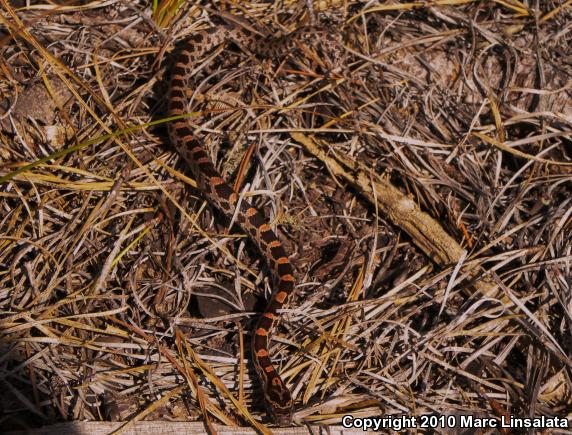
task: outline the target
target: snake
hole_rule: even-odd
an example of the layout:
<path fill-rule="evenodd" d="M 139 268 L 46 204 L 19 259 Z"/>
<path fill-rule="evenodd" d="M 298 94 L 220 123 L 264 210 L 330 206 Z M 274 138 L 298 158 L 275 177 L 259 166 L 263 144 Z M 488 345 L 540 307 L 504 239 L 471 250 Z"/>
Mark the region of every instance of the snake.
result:
<path fill-rule="evenodd" d="M 276 58 L 285 55 L 302 46 L 315 43 L 317 29 L 309 26 L 279 37 L 261 37 L 260 33 L 243 26 L 229 25 L 219 25 L 194 33 L 180 44 L 174 58 L 168 103 L 169 116 L 180 118 L 168 123 L 168 129 L 171 142 L 190 168 L 199 189 L 210 202 L 230 219 L 234 219 L 255 243 L 265 257 L 274 279 L 274 290 L 264 311 L 256 321 L 251 342 L 252 359 L 261 383 L 268 413 L 274 423 L 280 426 L 291 426 L 293 415 L 293 401 L 291 392 L 272 363 L 270 357 L 269 342 L 272 330 L 279 317 L 278 313 L 288 302 L 296 285 L 293 268 L 283 245 L 261 212 L 244 199 L 239 201 L 239 195 L 225 181 L 217 170 L 200 139 L 196 137 L 188 123 L 182 118 L 187 112 L 188 99 L 187 91 L 193 84 L 193 71 L 200 59 L 221 44 L 232 43 L 246 49 L 263 58 Z M 316 49 L 318 56 L 323 56 L 325 47 L 338 43 L 336 37 L 330 32 L 323 32 L 323 41 Z"/>

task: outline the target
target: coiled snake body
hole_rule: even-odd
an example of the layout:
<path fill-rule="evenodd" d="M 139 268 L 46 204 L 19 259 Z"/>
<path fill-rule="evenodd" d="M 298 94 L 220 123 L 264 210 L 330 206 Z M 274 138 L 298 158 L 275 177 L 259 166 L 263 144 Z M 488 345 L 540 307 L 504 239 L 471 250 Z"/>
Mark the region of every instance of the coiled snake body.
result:
<path fill-rule="evenodd" d="M 236 221 L 258 245 L 274 275 L 275 289 L 265 311 L 260 317 L 255 327 L 252 342 L 253 361 L 261 381 L 268 410 L 275 423 L 281 425 L 290 425 L 292 420 L 293 401 L 289 390 L 272 364 L 269 354 L 269 336 L 277 317 L 277 311 L 286 304 L 294 288 L 293 269 L 281 243 L 261 213 L 244 200 L 238 204 L 238 195 L 222 178 L 199 140 L 195 138 L 191 129 L 185 120 L 169 122 L 169 131 L 172 143 L 190 167 L 199 187 L 209 201 L 222 211 L 229 217 L 235 216 Z M 192 70 L 198 60 L 218 45 L 229 41 L 254 52 L 261 57 L 278 57 L 290 52 L 300 44 L 307 44 L 317 34 L 309 28 L 278 38 L 263 38 L 245 28 L 223 26 L 209 29 L 191 36 L 178 51 L 172 74 L 169 104 L 169 112 L 171 116 L 186 114 L 187 98 L 187 90 L 193 82 Z M 326 43 L 334 41 L 332 35 L 326 34 Z"/>

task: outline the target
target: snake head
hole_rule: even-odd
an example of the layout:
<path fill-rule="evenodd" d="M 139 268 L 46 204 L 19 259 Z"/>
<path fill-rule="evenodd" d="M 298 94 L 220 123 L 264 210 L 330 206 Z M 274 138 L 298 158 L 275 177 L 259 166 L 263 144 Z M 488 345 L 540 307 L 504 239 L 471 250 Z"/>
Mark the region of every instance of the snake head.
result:
<path fill-rule="evenodd" d="M 275 407 L 276 403 L 275 405 L 268 406 L 268 412 L 274 424 L 280 427 L 288 427 L 292 425 L 293 417 L 292 407 L 291 405 L 286 408 L 281 408 Z"/>
<path fill-rule="evenodd" d="M 310 55 L 320 66 L 324 73 L 328 75 L 336 75 L 342 71 L 345 65 L 345 52 L 343 42 L 342 34 L 323 27 L 314 26 L 312 27 L 304 27 L 294 32 L 297 37 L 299 44 L 310 50 L 306 52 L 306 56 Z"/>
<path fill-rule="evenodd" d="M 269 382 L 265 385 L 264 394 L 268 411 L 274 423 L 278 426 L 282 427 L 287 426 L 291 426 L 293 418 L 293 401 L 289 390 L 275 371 L 275 376 L 270 377 Z"/>

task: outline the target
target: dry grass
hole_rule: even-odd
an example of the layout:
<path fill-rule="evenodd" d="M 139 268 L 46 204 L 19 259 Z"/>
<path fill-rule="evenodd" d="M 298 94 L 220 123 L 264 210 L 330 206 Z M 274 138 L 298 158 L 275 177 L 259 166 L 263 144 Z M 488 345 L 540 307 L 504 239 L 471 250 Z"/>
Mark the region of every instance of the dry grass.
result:
<path fill-rule="evenodd" d="M 435 2 L 431 4 L 313 1 L 314 20 L 343 32 L 347 56 L 342 74 L 323 73 L 310 58 L 296 54 L 284 62 L 259 59 L 234 47 L 221 48 L 197 75 L 194 123 L 226 178 L 269 215 L 291 255 L 297 273 L 298 289 L 274 336 L 273 358 L 295 395 L 298 422 L 332 424 L 348 413 L 358 416 L 442 414 L 569 416 L 572 412 L 572 64 L 572 8 L 569 1 L 531 2 L 540 9 L 530 9 L 520 2 Z M 16 429 L 66 420 L 192 420 L 204 417 L 221 424 L 258 425 L 265 417 L 247 346 L 252 318 L 263 308 L 262 292 L 271 289 L 263 257 L 241 233 L 204 201 L 167 138 L 164 124 L 171 51 L 175 42 L 207 26 L 216 9 L 241 16 L 265 32 L 291 30 L 307 22 L 308 9 L 293 13 L 289 3 L 244 2 L 240 7 L 221 2 L 202 2 L 207 9 L 159 1 L 156 12 L 144 1 L 31 2 L 1 2 L 0 119 L 0 427 Z"/>

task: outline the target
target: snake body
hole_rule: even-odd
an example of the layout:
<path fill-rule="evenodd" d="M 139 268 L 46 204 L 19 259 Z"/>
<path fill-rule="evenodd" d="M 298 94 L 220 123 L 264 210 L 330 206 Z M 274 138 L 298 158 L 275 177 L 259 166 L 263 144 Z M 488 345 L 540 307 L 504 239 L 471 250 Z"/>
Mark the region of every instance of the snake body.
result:
<path fill-rule="evenodd" d="M 291 393 L 272 364 L 269 352 L 269 340 L 272 329 L 278 317 L 278 311 L 286 304 L 294 289 L 294 278 L 293 269 L 283 246 L 262 214 L 245 200 L 238 201 L 238 195 L 223 179 L 209 157 L 201 141 L 196 138 L 185 119 L 169 122 L 169 130 L 171 141 L 178 152 L 188 164 L 199 187 L 208 200 L 229 217 L 235 217 L 236 221 L 249 235 L 265 256 L 275 282 L 274 292 L 264 312 L 259 318 L 253 331 L 252 348 L 253 360 L 261 382 L 268 411 L 275 423 L 282 426 L 291 424 L 292 419 L 293 403 Z M 169 112 L 172 117 L 187 113 L 187 89 L 192 85 L 193 77 L 192 71 L 198 60 L 219 45 L 230 41 L 253 52 L 262 57 L 275 57 L 292 50 L 296 44 L 311 36 L 308 32 L 296 32 L 285 37 L 275 38 L 262 38 L 255 33 L 243 28 L 221 26 L 196 33 L 183 43 L 176 56 L 171 81 L 169 104 Z"/>

